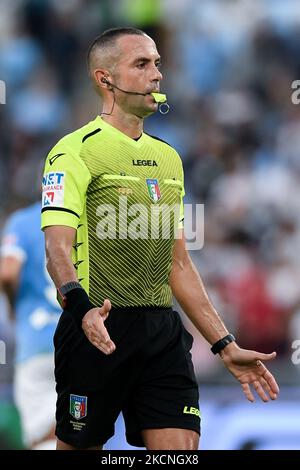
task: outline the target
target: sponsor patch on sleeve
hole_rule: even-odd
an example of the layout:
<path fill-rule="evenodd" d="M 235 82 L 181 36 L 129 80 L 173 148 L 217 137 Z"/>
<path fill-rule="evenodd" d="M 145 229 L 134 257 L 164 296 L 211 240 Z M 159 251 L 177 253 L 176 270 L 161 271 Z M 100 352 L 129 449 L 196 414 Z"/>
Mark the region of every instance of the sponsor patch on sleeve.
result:
<path fill-rule="evenodd" d="M 43 208 L 48 207 L 64 207 L 64 196 L 65 176 L 65 172 L 49 172 L 43 176 L 42 206 Z"/>

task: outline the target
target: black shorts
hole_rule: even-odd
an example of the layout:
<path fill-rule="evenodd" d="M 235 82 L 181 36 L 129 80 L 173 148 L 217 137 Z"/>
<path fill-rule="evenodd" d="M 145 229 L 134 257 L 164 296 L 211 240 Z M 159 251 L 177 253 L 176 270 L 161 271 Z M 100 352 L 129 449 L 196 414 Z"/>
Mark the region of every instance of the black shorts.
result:
<path fill-rule="evenodd" d="M 200 434 L 199 395 L 190 353 L 193 338 L 184 327 L 178 313 L 169 308 L 127 308 L 123 309 L 112 309 L 105 324 L 111 338 L 116 343 L 116 349 L 112 354 L 107 356 L 90 343 L 82 330 L 76 325 L 69 311 L 62 312 L 54 337 L 56 389 L 58 393 L 56 415 L 57 424 L 56 435 L 62 441 L 78 448 L 85 448 L 104 444 L 114 433 L 114 424 L 120 412 L 123 412 L 128 443 L 134 446 L 144 447 L 141 433 L 142 429 L 165 428 L 180 428 L 193 430 Z"/>

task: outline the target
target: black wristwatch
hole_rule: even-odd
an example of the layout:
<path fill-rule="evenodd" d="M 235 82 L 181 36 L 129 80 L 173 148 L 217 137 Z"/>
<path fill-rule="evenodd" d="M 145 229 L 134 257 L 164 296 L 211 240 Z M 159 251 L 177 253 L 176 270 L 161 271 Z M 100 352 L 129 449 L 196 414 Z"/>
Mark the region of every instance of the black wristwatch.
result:
<path fill-rule="evenodd" d="M 65 309 L 66 307 L 67 299 L 66 294 L 74 289 L 80 288 L 81 290 L 82 288 L 82 287 L 80 283 L 76 281 L 70 281 L 59 288 L 57 289 L 58 295 L 58 300 L 62 308 Z"/>
<path fill-rule="evenodd" d="M 229 344 L 234 341 L 235 341 L 235 338 L 233 334 L 229 334 L 227 335 L 212 345 L 211 350 L 214 353 L 212 354 L 216 354 L 218 353 L 222 350 Z"/>

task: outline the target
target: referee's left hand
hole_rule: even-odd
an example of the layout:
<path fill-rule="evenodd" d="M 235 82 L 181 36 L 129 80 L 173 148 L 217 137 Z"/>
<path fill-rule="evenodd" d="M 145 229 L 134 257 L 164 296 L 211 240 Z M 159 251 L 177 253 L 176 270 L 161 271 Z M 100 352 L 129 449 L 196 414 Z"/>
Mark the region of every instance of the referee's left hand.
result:
<path fill-rule="evenodd" d="M 96 307 L 88 311 L 83 318 L 82 323 L 82 328 L 89 341 L 97 348 L 102 352 L 107 355 L 111 354 L 115 351 L 116 347 L 114 343 L 111 339 L 105 326 L 104 323 L 108 316 L 111 308 L 111 303 L 107 298 L 103 304 L 101 308 Z"/>
<path fill-rule="evenodd" d="M 220 354 L 225 365 L 232 374 L 241 384 L 244 393 L 247 399 L 251 402 L 255 401 L 250 385 L 253 387 L 261 399 L 265 402 L 276 399 L 279 392 L 279 387 L 274 377 L 261 361 L 268 361 L 272 360 L 276 357 L 276 353 L 268 354 L 260 353 L 255 351 L 240 349 L 236 344 L 232 343 L 222 350 Z"/>

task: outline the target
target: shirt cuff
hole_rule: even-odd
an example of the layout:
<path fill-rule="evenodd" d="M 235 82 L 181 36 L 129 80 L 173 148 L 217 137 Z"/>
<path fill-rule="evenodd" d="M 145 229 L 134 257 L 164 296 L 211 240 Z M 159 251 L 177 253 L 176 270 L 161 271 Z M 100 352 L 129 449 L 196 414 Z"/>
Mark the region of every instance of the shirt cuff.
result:
<path fill-rule="evenodd" d="M 59 225 L 68 226 L 77 229 L 79 222 L 79 217 L 74 213 L 67 210 L 56 210 L 52 208 L 49 210 L 43 210 L 41 217 L 41 229 L 44 230 L 48 226 Z"/>

